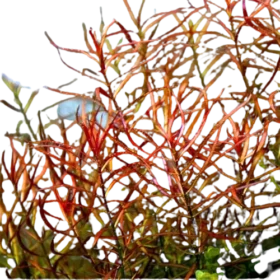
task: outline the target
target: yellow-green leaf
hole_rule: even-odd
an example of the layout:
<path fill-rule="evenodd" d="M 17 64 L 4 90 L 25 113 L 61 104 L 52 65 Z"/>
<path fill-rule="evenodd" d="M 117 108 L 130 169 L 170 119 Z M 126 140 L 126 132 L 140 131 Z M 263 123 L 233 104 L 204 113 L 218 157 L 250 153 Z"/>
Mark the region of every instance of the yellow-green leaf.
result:
<path fill-rule="evenodd" d="M 0 254 L 0 267 L 11 268 L 7 261 L 7 257 L 4 255 Z"/>
<path fill-rule="evenodd" d="M 30 97 L 26 105 L 25 104 L 24 112 L 26 113 L 28 110 L 31 104 L 35 97 L 39 92 L 39 90 L 37 90 L 33 92 Z"/>

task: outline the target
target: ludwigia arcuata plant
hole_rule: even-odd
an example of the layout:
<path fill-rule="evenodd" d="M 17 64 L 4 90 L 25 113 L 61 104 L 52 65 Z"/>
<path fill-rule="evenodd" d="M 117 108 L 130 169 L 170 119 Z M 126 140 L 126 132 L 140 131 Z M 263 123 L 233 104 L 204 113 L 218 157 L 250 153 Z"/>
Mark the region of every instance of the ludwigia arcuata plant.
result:
<path fill-rule="evenodd" d="M 132 12 L 128 0 L 123 0 L 137 33 L 117 19 L 106 26 L 102 20 L 99 34 L 83 25 L 85 50 L 62 47 L 46 33 L 49 42 L 57 50 L 62 61 L 68 68 L 99 83 L 92 93 L 73 92 L 70 88 L 47 88 L 68 100 L 50 106 L 58 106 L 58 116 L 47 124 L 41 121 L 48 108 L 40 108 L 38 114 L 39 128 L 33 126 L 28 111 L 34 98 L 40 98 L 38 91 L 32 92 L 27 105 L 21 102 L 21 85 L 3 74 L 3 81 L 14 94 L 15 104 L 0 100 L 20 118 L 16 131 L 9 131 L 6 135 L 10 139 L 11 159 L 2 153 L 0 185 L 0 265 L 6 268 L 7 276 L 13 278 L 93 278 L 116 279 L 152 278 L 217 279 L 225 276 L 231 279 L 268 277 L 270 271 L 280 268 L 280 260 L 270 263 L 270 270 L 259 273 L 255 270 L 256 258 L 270 249 L 280 247 L 278 212 L 280 188 L 279 174 L 280 164 L 280 108 L 278 104 L 279 94 L 277 80 L 280 63 L 280 35 L 279 31 L 280 13 L 276 6 L 278 1 L 254 0 L 255 9 L 248 11 L 248 0 L 204 0 L 204 5 L 196 9 L 189 0 L 189 8 L 181 8 L 157 14 L 146 20 L 141 16 L 145 0 L 141 4 L 138 14 Z M 76 69 L 62 58 L 65 51 L 89 57 L 93 68 Z M 13 187 L 14 200 L 9 211 L 3 196 L 3 186 L 8 180 Z M 159 27 L 167 17 L 173 17 L 175 25 L 165 27 L 165 32 L 158 33 Z M 251 30 L 255 35 L 251 42 L 241 42 L 243 30 Z M 74 127 L 79 128 L 78 143 L 69 138 L 68 134 Z M 39 218 L 45 223 L 41 232 L 34 230 Z M 61 213 L 48 211 L 50 204 L 59 205 Z M 53 135 L 48 133 L 49 126 L 56 126 L 60 133 Z M 24 150 L 19 151 L 15 146 L 16 141 L 20 141 Z M 125 87 L 132 84 L 134 89 L 128 92 Z M 59 228 L 61 223 L 68 224 L 66 229 Z M 22 133 L 21 124 L 26 124 L 26 131 Z M 59 245 L 67 239 L 68 243 L 63 248 Z M 14 260 L 14 266 L 10 266 L 8 259 Z M 61 189 L 67 190 L 65 196 L 61 194 Z M 118 44 L 111 43 L 117 38 Z"/>

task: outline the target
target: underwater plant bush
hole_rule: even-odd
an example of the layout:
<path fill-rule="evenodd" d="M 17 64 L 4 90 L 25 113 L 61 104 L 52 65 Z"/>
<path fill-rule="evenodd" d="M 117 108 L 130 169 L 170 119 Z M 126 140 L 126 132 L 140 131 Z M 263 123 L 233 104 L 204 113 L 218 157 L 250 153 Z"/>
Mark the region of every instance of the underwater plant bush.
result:
<path fill-rule="evenodd" d="M 255 268 L 257 258 L 266 251 L 280 246 L 279 222 L 278 217 L 280 186 L 279 176 L 280 122 L 277 76 L 280 64 L 279 51 L 279 12 L 272 1 L 255 1 L 255 9 L 249 12 L 247 0 L 225 0 L 220 3 L 204 0 L 204 6 L 184 8 L 157 14 L 146 20 L 142 20 L 143 0 L 137 15 L 133 13 L 127 0 L 123 0 L 137 33 L 115 20 L 106 27 L 102 19 L 100 27 L 100 36 L 83 26 L 86 51 L 61 47 L 46 33 L 49 42 L 56 48 L 63 63 L 72 70 L 101 84 L 94 91 L 85 94 L 48 87 L 50 91 L 66 96 L 65 100 L 38 111 L 39 128 L 33 126 L 27 114 L 34 98 L 38 98 L 39 91 L 34 91 L 25 105 L 21 100 L 21 85 L 3 74 L 2 79 L 14 95 L 15 105 L 1 99 L 3 104 L 22 116 L 14 133 L 8 133 L 12 155 L 10 160 L 2 153 L 0 184 L 0 266 L 5 267 L 8 278 L 87 278 L 121 279 L 150 278 L 217 279 L 223 275 L 231 279 L 268 277 L 271 270 L 279 269 L 280 260 L 274 261 L 266 271 L 258 273 Z M 95 68 L 78 70 L 66 62 L 61 55 L 62 51 L 88 56 Z M 13 187 L 14 200 L 9 211 L 3 197 L 4 191 L 3 185 L 9 181 Z M 47 110 L 57 106 L 58 118 L 43 124 L 42 116 Z M 160 25 L 168 17 L 174 18 L 174 25 L 159 33 Z M 242 32 L 248 28 L 254 37 L 251 42 L 243 42 Z M 69 132 L 79 127 L 78 142 L 69 138 Z M 40 218 L 44 223 L 41 233 L 35 229 Z M 57 127 L 58 134 L 48 134 L 48 128 Z M 16 140 L 22 144 L 22 152 L 15 147 Z M 60 213 L 51 209 L 49 205 L 58 205 Z M 22 124 L 26 124 L 27 132 L 21 132 Z M 242 16 L 235 13 L 240 8 Z M 14 266 L 7 262 L 14 259 Z"/>

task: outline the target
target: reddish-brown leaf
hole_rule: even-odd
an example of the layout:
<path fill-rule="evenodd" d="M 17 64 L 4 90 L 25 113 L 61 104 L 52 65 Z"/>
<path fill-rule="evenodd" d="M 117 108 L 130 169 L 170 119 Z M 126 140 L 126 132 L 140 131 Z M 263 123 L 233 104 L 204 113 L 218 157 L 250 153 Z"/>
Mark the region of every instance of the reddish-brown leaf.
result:
<path fill-rule="evenodd" d="M 95 31 L 93 30 L 91 26 L 90 26 L 88 30 L 88 35 L 91 40 L 92 44 L 94 48 L 97 53 L 98 55 L 100 51 L 100 47 L 99 44 L 96 39 Z"/>

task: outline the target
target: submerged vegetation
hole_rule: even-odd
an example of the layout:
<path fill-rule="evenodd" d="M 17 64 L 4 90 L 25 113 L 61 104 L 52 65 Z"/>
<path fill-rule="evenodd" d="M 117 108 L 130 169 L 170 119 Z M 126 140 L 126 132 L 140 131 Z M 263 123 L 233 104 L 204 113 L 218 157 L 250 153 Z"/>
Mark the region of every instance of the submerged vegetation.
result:
<path fill-rule="evenodd" d="M 22 104 L 20 92 L 22 86 L 3 74 L 2 79 L 14 95 L 15 104 L 0 100 L 21 118 L 15 132 L 8 133 L 12 158 L 2 153 L 0 180 L 0 266 L 5 267 L 8 278 L 114 278 L 176 278 L 217 279 L 224 275 L 231 279 L 268 277 L 270 272 L 280 267 L 280 259 L 270 264 L 271 269 L 259 274 L 256 270 L 257 258 L 267 251 L 280 246 L 279 218 L 280 170 L 280 129 L 277 133 L 280 120 L 279 94 L 277 79 L 280 62 L 279 52 L 280 38 L 279 30 L 280 12 L 275 7 L 278 1 L 221 0 L 217 1 L 204 0 L 204 5 L 197 7 L 195 1 L 188 1 L 188 7 L 157 14 L 146 20 L 141 19 L 145 1 L 141 3 L 138 14 L 133 13 L 127 0 L 123 0 L 132 21 L 132 27 L 124 26 L 116 19 L 106 26 L 102 18 L 99 35 L 83 26 L 86 50 L 61 47 L 46 33 L 49 42 L 56 48 L 63 63 L 69 68 L 97 83 L 94 93 L 85 94 L 46 87 L 50 90 L 66 96 L 67 101 L 49 107 L 58 106 L 58 118 L 44 124 L 42 120 L 43 108 L 38 112 L 39 128 L 34 127 L 28 116 L 34 98 L 39 98 L 39 90 L 32 93 L 27 104 Z M 76 69 L 63 59 L 63 51 L 87 56 L 94 68 Z M 14 201 L 4 201 L 4 185 L 9 182 L 13 189 Z M 69 132 L 78 127 L 81 131 L 77 142 L 69 138 Z M 61 135 L 48 135 L 49 126 L 57 126 Z M 173 25 L 165 25 L 163 33 L 161 27 L 166 19 L 172 19 Z M 58 204 L 62 215 L 49 206 Z M 41 231 L 36 230 L 39 220 L 44 223 Z M 16 140 L 22 144 L 21 150 L 17 149 Z M 132 84 L 133 91 L 126 90 Z"/>

